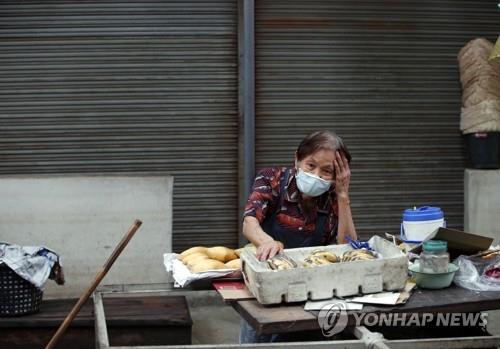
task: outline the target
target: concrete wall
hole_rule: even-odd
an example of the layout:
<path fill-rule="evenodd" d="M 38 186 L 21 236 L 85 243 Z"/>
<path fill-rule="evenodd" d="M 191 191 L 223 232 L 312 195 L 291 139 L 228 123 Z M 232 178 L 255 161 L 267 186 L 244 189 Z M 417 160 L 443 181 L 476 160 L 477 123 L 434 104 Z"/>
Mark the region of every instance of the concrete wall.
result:
<path fill-rule="evenodd" d="M 58 286 L 50 279 L 46 285 L 45 298 L 79 296 L 90 284 L 99 270 L 135 219 L 143 220 L 143 224 L 117 260 L 102 284 L 148 283 L 159 283 L 168 281 L 163 265 L 162 253 L 171 251 L 172 241 L 172 198 L 173 178 L 166 176 L 59 176 L 34 178 L 22 177 L 0 178 L 0 209 L 1 215 L 0 240 L 19 245 L 44 245 L 53 250 L 61 256 L 67 282 L 65 286 Z"/>
<path fill-rule="evenodd" d="M 465 169 L 464 188 L 464 227 L 464 231 L 494 237 L 494 244 L 500 244 L 500 170 L 477 170 Z"/>

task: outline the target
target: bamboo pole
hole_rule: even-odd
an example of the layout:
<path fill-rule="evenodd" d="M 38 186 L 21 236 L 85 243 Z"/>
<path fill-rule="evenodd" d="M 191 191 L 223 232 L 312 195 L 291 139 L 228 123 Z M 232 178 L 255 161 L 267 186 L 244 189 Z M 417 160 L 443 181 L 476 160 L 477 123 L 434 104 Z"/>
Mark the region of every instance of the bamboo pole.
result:
<path fill-rule="evenodd" d="M 45 348 L 46 349 L 53 349 L 58 341 L 80 310 L 83 305 L 94 291 L 110 269 L 113 264 L 135 233 L 143 223 L 139 220 L 136 219 L 103 266 L 98 272 L 94 280 L 90 286 L 81 296 L 49 342 Z"/>

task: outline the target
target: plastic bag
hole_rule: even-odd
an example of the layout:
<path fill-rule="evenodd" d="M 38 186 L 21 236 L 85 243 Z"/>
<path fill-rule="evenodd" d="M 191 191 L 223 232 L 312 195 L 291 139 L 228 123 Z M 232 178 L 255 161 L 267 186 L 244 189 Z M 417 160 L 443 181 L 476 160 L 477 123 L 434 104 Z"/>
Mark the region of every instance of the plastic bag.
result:
<path fill-rule="evenodd" d="M 490 259 L 486 259 L 479 257 L 470 257 L 461 255 L 453 262 L 458 265 L 459 269 L 455 275 L 454 282 L 461 287 L 476 291 L 500 291 L 500 256 L 495 256 Z"/>
<path fill-rule="evenodd" d="M 493 59 L 500 60 L 500 36 L 499 36 L 493 49 L 489 58 L 491 60 L 495 60 Z"/>

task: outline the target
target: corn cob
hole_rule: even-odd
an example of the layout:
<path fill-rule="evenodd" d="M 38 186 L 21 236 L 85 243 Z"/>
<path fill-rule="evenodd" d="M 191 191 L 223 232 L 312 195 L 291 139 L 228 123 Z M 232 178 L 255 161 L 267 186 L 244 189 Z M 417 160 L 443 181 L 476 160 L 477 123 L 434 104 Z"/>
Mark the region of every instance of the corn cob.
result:
<path fill-rule="evenodd" d="M 281 270 L 292 269 L 297 267 L 297 265 L 292 259 L 285 255 L 281 254 L 280 254 L 268 260 L 268 265 L 271 269 L 276 270 Z"/>
<path fill-rule="evenodd" d="M 333 253 L 328 251 L 322 250 L 315 250 L 312 252 L 312 256 L 317 256 L 325 259 L 331 263 L 335 263 L 340 261 L 339 257 Z"/>

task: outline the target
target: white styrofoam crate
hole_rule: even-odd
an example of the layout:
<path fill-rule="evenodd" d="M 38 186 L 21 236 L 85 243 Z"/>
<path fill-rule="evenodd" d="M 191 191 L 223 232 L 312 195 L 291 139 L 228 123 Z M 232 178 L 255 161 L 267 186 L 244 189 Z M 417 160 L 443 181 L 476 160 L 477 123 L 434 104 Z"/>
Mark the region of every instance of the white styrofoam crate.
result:
<path fill-rule="evenodd" d="M 241 254 L 243 275 L 247 286 L 261 304 L 275 304 L 283 302 L 296 302 L 310 300 L 328 299 L 335 296 L 342 297 L 360 294 L 399 290 L 404 288 L 408 275 L 408 263 L 407 258 L 400 249 L 388 241 L 378 236 L 373 236 L 369 241 L 370 246 L 381 255 L 380 259 L 365 261 L 341 262 L 308 268 L 299 267 L 292 269 L 276 271 L 269 268 L 266 262 L 259 262 L 251 251 L 245 250 Z M 353 248 L 348 244 L 290 249 L 284 250 L 285 254 L 297 262 L 302 260 L 314 250 L 320 248 L 334 253 L 339 256 L 344 252 Z"/>

